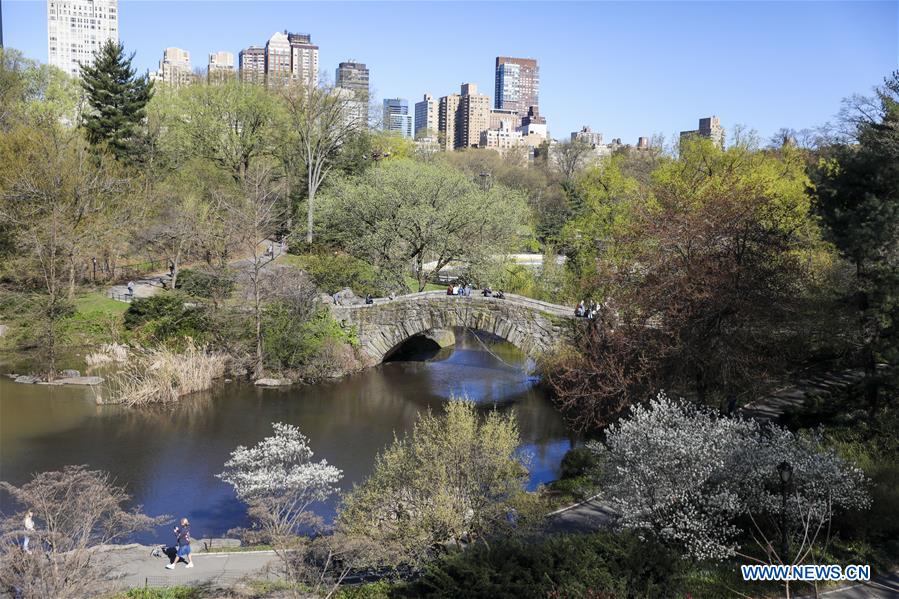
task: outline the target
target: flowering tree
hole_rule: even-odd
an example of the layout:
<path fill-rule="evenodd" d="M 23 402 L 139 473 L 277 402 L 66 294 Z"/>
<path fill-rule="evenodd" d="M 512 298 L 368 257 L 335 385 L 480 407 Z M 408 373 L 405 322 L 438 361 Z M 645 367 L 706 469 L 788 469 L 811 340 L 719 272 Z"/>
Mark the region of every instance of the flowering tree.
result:
<path fill-rule="evenodd" d="M 265 438 L 252 448 L 238 446 L 231 454 L 231 459 L 225 463 L 225 470 L 217 476 L 233 486 L 238 498 L 249 504 L 251 514 L 275 543 L 289 546 L 288 540 L 297 535 L 300 525 L 309 522 L 308 508 L 313 502 L 326 500 L 336 490 L 334 486 L 342 476 L 341 470 L 328 464 L 326 460 L 312 462 L 313 453 L 308 444 L 308 440 L 296 426 L 280 423 L 273 423 L 275 435 Z"/>
<path fill-rule="evenodd" d="M 588 446 L 599 455 L 602 463 L 601 482 L 607 500 L 620 514 L 621 527 L 648 531 L 664 542 L 683 547 L 689 557 L 697 559 L 721 559 L 736 555 L 764 562 L 801 564 L 814 545 L 824 537 L 836 509 L 867 505 L 866 478 L 859 469 L 845 462 L 832 450 L 822 450 L 819 437 L 800 436 L 775 425 L 763 427 L 756 421 L 728 417 L 671 400 L 662 392 L 647 407 L 633 407 L 630 417 L 609 428 L 605 445 L 595 442 Z M 739 538 L 751 535 L 761 552 L 753 556 L 743 553 Z M 787 485 L 779 477 L 778 464 L 789 464 L 793 476 Z M 785 532 L 791 538 L 789 555 L 775 544 Z M 743 531 L 738 525 L 739 517 L 751 522 L 751 530 Z"/>

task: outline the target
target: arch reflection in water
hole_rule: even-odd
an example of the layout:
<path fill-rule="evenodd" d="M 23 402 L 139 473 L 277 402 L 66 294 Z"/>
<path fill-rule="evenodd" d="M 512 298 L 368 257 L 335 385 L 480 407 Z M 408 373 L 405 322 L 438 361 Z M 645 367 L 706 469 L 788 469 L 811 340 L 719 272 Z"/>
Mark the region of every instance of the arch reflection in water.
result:
<path fill-rule="evenodd" d="M 245 507 L 236 500 L 230 487 L 215 478 L 236 444 L 252 445 L 271 433 L 271 422 L 281 421 L 297 425 L 309 438 L 317 459 L 324 458 L 345 472 L 340 487 L 348 489 L 371 473 L 375 455 L 392 441 L 394 434 L 401 436 L 410 431 L 422 409 L 439 412 L 444 402 L 455 396 L 466 396 L 488 409 L 515 410 L 523 442 L 521 451 L 530 457 L 531 488 L 555 478 L 559 462 L 573 441 L 561 419 L 525 368 L 528 362 L 513 346 L 483 337 L 490 353 L 468 332 L 457 330 L 457 345 L 420 361 L 391 362 L 337 381 L 278 390 L 265 390 L 244 384 L 225 384 L 206 394 L 188 398 L 171 410 L 130 410 L 114 406 L 96 407 L 91 394 L 82 389 L 18 385 L 0 376 L 0 471 L 3 479 L 21 485 L 35 472 L 58 469 L 67 464 L 82 464 L 109 471 L 150 514 L 183 514 L 190 517 L 195 536 L 221 535 L 229 529 L 246 524 Z M 168 541 L 168 529 L 137 537 L 145 542 Z M 316 509 L 325 519 L 333 518 L 336 499 Z M 8 498 L 0 497 L 0 510 L 6 511 Z"/>

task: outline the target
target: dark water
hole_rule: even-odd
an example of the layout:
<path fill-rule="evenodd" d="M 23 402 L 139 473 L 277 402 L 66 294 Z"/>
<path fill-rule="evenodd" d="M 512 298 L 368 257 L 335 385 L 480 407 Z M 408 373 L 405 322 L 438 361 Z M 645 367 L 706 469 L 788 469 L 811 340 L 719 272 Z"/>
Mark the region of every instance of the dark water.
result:
<path fill-rule="evenodd" d="M 562 421 L 527 370 L 526 359 L 510 344 L 457 331 L 457 347 L 427 356 L 406 354 L 403 359 L 426 357 L 427 361 L 395 361 L 338 381 L 278 390 L 265 390 L 242 384 L 229 384 L 185 399 L 176 408 L 167 410 L 130 410 L 114 406 L 96 406 L 92 392 L 82 388 L 20 385 L 0 376 L 0 479 L 21 485 L 35 472 L 57 469 L 67 464 L 82 464 L 111 472 L 147 513 L 190 517 L 195 537 L 219 536 L 230 528 L 246 524 L 245 507 L 236 500 L 230 487 L 215 478 L 235 445 L 252 445 L 271 433 L 271 422 L 279 421 L 297 425 L 309 439 L 316 459 L 324 458 L 345 472 L 340 487 L 347 490 L 370 474 L 376 454 L 398 436 L 411 429 L 420 410 L 438 410 L 450 398 L 466 396 L 490 409 L 515 410 L 523 443 L 521 453 L 529 462 L 531 488 L 555 478 L 559 462 L 573 442 Z M 167 529 L 139 536 L 142 542 L 167 541 L 170 534 Z M 316 507 L 319 514 L 331 519 L 337 499 Z M 7 512 L 14 508 L 2 497 L 0 511 Z"/>

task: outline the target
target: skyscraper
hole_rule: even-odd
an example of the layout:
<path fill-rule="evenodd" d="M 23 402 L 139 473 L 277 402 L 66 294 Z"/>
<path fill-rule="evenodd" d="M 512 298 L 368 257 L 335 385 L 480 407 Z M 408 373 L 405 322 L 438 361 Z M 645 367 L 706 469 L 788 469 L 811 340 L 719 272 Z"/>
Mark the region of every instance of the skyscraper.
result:
<path fill-rule="evenodd" d="M 178 86 L 189 85 L 193 80 L 193 74 L 190 59 L 190 55 L 188 51 L 177 48 L 165 48 L 163 57 L 159 63 L 159 69 L 151 75 L 151 80 L 173 86 Z"/>
<path fill-rule="evenodd" d="M 338 87 L 363 93 L 367 101 L 369 90 L 369 71 L 364 63 L 359 63 L 351 60 L 349 61 L 341 62 L 337 68 L 335 80 Z"/>
<path fill-rule="evenodd" d="M 438 137 L 441 150 L 449 151 L 455 148 L 459 109 L 461 101 L 461 96 L 456 93 L 440 97 L 439 104 Z"/>
<path fill-rule="evenodd" d="M 505 57 L 501 56 L 496 58 L 495 89 L 495 100 L 494 109 L 515 110 L 522 117 L 526 116 L 529 107 L 539 105 L 539 68 L 535 59 Z"/>
<path fill-rule="evenodd" d="M 292 75 L 291 70 L 291 59 L 292 49 L 286 31 L 284 32 L 277 32 L 272 35 L 266 44 L 265 49 L 265 77 L 266 83 L 270 84 L 285 83 L 289 81 Z"/>
<path fill-rule="evenodd" d="M 367 124 L 369 92 L 369 71 L 364 63 L 359 63 L 351 60 L 340 63 L 336 71 L 336 86 L 353 96 L 349 103 L 350 113 L 349 117 L 358 122 Z"/>
<path fill-rule="evenodd" d="M 408 104 L 407 100 L 400 98 L 383 99 L 383 108 L 384 130 L 398 132 L 408 139 L 413 138 L 413 118 L 408 111 Z"/>
<path fill-rule="evenodd" d="M 93 56 L 108 39 L 118 43 L 118 0 L 47 0 L 48 35 L 48 64 L 58 67 L 70 75 L 80 76 L 80 63 L 89 64 L 93 61 Z"/>
<path fill-rule="evenodd" d="M 479 146 L 481 139 L 481 133 L 489 128 L 490 112 L 490 106 L 489 96 L 477 93 L 477 88 L 475 84 L 468 83 L 461 86 L 461 94 L 451 94 L 440 99 L 439 118 L 439 134 L 441 138 L 441 145 L 443 149 L 458 149 Z"/>
<path fill-rule="evenodd" d="M 436 136 L 439 128 L 439 101 L 434 99 L 430 93 L 423 96 L 423 100 L 415 104 L 415 138 Z"/>
<path fill-rule="evenodd" d="M 234 76 L 234 55 L 230 52 L 220 51 L 218 52 L 210 53 L 208 58 L 207 77 L 207 81 L 212 82 L 219 82 L 227 80 Z"/>
<path fill-rule="evenodd" d="M 291 51 L 291 75 L 293 80 L 301 82 L 307 85 L 313 86 L 318 83 L 319 63 L 319 48 L 311 43 L 311 38 L 310 34 L 289 33 L 287 35 Z"/>
<path fill-rule="evenodd" d="M 239 52 L 239 64 L 240 80 L 244 82 L 253 83 L 263 83 L 265 79 L 265 49 L 257 46 L 251 46 Z"/>

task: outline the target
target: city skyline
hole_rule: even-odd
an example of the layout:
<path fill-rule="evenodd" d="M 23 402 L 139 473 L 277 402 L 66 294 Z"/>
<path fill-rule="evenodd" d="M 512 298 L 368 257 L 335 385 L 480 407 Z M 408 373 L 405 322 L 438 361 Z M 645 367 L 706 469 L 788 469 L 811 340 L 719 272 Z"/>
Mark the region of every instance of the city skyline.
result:
<path fill-rule="evenodd" d="M 408 28 L 408 34 L 384 44 L 379 41 L 384 12 L 373 3 L 335 10 L 335 5 L 274 3 L 275 10 L 259 10 L 259 3 L 228 2 L 221 11 L 208 11 L 209 3 L 180 3 L 186 19 L 166 20 L 165 3 L 121 1 L 119 12 L 119 34 L 140 72 L 155 70 L 165 47 L 183 48 L 198 58 L 222 50 L 234 53 L 252 45 L 263 46 L 273 33 L 285 30 L 309 32 L 321 49 L 319 68 L 331 81 L 337 64 L 351 57 L 370 66 L 372 99 L 395 97 L 415 99 L 427 92 L 437 98 L 454 92 L 462 82 L 472 82 L 493 96 L 496 56 L 534 57 L 540 64 L 540 113 L 546 116 L 552 137 L 563 140 L 586 124 L 596 131 L 634 144 L 638 137 L 660 132 L 669 138 L 695 126 L 696 119 L 716 113 L 729 132 L 738 124 L 755 128 L 764 139 L 781 127 L 811 128 L 833 118 L 841 99 L 855 93 L 869 93 L 897 65 L 896 4 L 891 2 L 772 4 L 703 3 L 571 4 L 563 11 L 549 11 L 547 4 L 529 3 L 529 15 L 540 15 L 540 34 L 495 29 L 490 15 L 503 14 L 510 4 L 476 4 L 483 18 L 472 21 L 470 11 L 458 11 L 460 4 L 409 5 L 403 16 L 413 22 L 427 17 L 448 26 L 465 19 L 475 43 L 459 44 Z M 4 43 L 38 60 L 47 61 L 46 2 L 3 2 Z"/>

